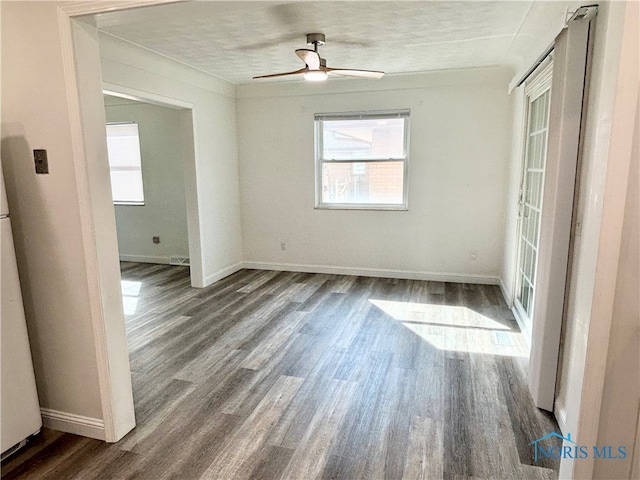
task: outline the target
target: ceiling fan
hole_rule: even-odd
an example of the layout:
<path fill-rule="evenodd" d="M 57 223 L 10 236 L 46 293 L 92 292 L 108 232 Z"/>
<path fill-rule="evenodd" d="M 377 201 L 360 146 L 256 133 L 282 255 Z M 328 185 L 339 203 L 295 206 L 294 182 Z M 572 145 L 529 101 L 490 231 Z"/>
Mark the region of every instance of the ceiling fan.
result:
<path fill-rule="evenodd" d="M 321 58 L 317 48 L 325 44 L 325 35 L 321 33 L 312 33 L 306 35 L 308 45 L 313 45 L 313 50 L 309 49 L 299 49 L 295 50 L 296 55 L 305 63 L 305 67 L 295 71 L 258 76 L 253 77 L 253 79 L 269 78 L 300 74 L 304 75 L 305 80 L 314 81 L 321 81 L 326 80 L 329 75 L 334 76 L 359 77 L 359 78 L 378 79 L 382 78 L 385 72 L 377 71 L 326 67 L 326 59 Z"/>

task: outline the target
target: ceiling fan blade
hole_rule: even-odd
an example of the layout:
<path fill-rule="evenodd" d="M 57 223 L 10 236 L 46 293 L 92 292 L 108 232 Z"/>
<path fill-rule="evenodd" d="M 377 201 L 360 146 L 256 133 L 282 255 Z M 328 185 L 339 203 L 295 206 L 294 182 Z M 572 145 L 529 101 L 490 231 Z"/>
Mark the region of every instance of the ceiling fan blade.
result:
<path fill-rule="evenodd" d="M 355 77 L 373 79 L 379 79 L 384 76 L 384 72 L 380 71 L 375 71 L 352 69 L 348 69 L 334 68 L 326 67 L 325 70 L 329 75 Z"/>
<path fill-rule="evenodd" d="M 307 65 L 310 70 L 319 70 L 321 63 L 319 54 L 316 51 L 308 49 L 298 49 L 294 51 L 298 57 Z"/>
<path fill-rule="evenodd" d="M 269 78 L 285 76 L 299 74 L 300 74 L 305 72 L 309 70 L 306 67 L 295 71 L 280 73 L 266 75 L 258 76 L 254 76 L 253 79 Z"/>

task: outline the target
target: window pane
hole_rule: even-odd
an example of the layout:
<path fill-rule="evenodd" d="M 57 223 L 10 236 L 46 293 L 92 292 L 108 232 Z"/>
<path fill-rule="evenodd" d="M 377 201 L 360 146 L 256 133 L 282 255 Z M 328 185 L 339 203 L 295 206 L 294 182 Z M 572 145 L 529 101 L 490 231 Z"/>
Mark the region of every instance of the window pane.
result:
<path fill-rule="evenodd" d="M 115 170 L 111 170 L 111 181 L 113 201 L 120 203 L 140 203 L 144 201 L 142 178 L 141 171 L 129 171 L 125 170 L 121 171 Z"/>
<path fill-rule="evenodd" d="M 390 162 L 369 162 L 357 163 L 333 163 L 325 162 L 322 166 L 322 203 L 363 204 L 380 204 L 403 205 L 404 161 Z"/>
<path fill-rule="evenodd" d="M 113 201 L 119 203 L 144 203 L 140 149 L 138 131 L 138 125 L 134 123 L 126 124 L 111 124 L 106 126 L 107 132 L 107 142 Z"/>
<path fill-rule="evenodd" d="M 403 118 L 392 118 L 388 119 L 329 120 L 322 122 L 323 133 L 322 158 L 326 160 L 375 159 L 400 159 L 405 157 L 404 146 L 404 130 L 405 122 Z"/>

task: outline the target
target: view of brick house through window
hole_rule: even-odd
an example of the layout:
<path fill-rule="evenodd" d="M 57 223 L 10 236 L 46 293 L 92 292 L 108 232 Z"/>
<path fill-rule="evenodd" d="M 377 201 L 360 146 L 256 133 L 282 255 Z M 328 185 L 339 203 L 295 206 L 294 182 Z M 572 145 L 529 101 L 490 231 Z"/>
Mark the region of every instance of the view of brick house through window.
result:
<path fill-rule="evenodd" d="M 316 203 L 319 208 L 407 209 L 407 192 L 408 130 L 409 110 L 334 114 L 316 114 Z"/>

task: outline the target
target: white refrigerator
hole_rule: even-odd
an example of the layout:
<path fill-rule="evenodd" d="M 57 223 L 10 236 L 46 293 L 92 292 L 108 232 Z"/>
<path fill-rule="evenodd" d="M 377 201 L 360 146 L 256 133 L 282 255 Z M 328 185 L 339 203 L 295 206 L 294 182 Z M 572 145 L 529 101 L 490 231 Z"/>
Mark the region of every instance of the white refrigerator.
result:
<path fill-rule="evenodd" d="M 39 432 L 42 425 L 31 354 L 20 287 L 8 206 L 3 176 L 0 169 L 0 179 L 2 190 L 0 197 L 1 250 L 0 265 L 0 301 L 1 305 L 0 316 L 0 361 L 1 365 L 0 390 L 0 437 L 2 460 L 26 444 L 27 438 Z"/>

